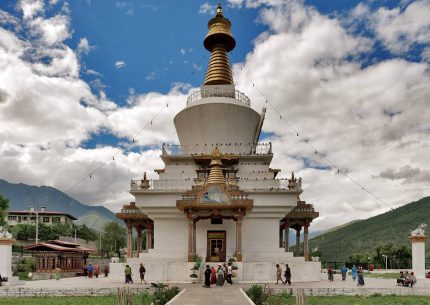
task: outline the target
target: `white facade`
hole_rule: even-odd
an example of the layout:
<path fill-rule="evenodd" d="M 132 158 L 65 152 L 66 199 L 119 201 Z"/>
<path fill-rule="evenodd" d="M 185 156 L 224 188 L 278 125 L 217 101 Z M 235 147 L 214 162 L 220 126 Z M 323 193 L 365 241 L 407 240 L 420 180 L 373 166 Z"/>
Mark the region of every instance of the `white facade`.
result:
<path fill-rule="evenodd" d="M 72 223 L 76 218 L 68 214 L 59 212 L 42 211 L 44 212 L 38 212 L 39 224 L 52 225 L 56 223 Z M 9 226 L 13 226 L 19 224 L 35 224 L 37 220 L 35 212 L 25 211 L 6 211 L 7 216 L 6 220 Z"/>
<path fill-rule="evenodd" d="M 190 268 L 194 265 L 188 261 L 188 220 L 186 215 L 177 208 L 176 203 L 194 185 L 203 184 L 207 176 L 207 167 L 196 162 L 200 156 L 207 155 L 216 147 L 224 154 L 231 154 L 237 157 L 237 162 L 224 169 L 226 181 L 235 181 L 241 190 L 245 192 L 253 202 L 252 210 L 245 215 L 242 225 L 242 248 L 243 258 L 237 273 L 237 279 L 246 282 L 260 282 L 275 281 L 275 263 L 291 265 L 294 281 L 317 281 L 320 276 L 320 262 L 305 262 L 304 257 L 294 257 L 292 252 L 286 252 L 280 243 L 280 235 L 279 230 L 280 220 L 296 206 L 298 196 L 302 191 L 300 178 L 295 188 L 289 188 L 289 180 L 274 178 L 279 171 L 269 168 L 273 156 L 270 143 L 258 144 L 248 142 L 259 133 L 258 122 L 263 118 L 248 106 L 238 102 L 228 103 L 229 98 L 225 98 L 222 103 L 217 103 L 216 97 L 204 98 L 195 104 L 190 104 L 175 117 L 175 123 L 181 143 L 185 140 L 186 146 L 164 145 L 161 157 L 165 164 L 164 170 L 159 171 L 159 180 L 149 180 L 149 188 L 141 188 L 141 180 L 131 181 L 131 192 L 135 197 L 135 203 L 154 223 L 154 241 L 153 248 L 140 253 L 138 258 L 130 258 L 126 261 L 134 269 L 134 273 L 138 275 L 138 266 L 142 261 L 145 265 L 148 280 L 161 281 L 184 282 L 190 281 Z M 224 251 L 227 259 L 236 253 L 236 222 L 231 219 L 223 219 L 221 224 L 212 224 L 210 219 L 196 221 L 196 253 L 203 257 L 204 261 L 208 259 L 208 231 L 225 231 Z M 229 128 L 212 128 L 211 114 L 215 111 L 217 117 L 224 117 L 223 121 L 232 121 Z M 230 128 L 239 123 L 245 125 L 243 132 L 228 133 Z M 122 264 L 112 264 L 112 268 L 116 268 L 121 271 L 117 277 L 122 280 Z M 236 119 L 237 115 L 246 117 L 246 119 Z M 249 131 L 250 127 L 254 129 L 250 135 Z M 203 139 L 198 136 L 205 133 Z M 243 107 L 248 111 L 243 114 Z M 207 262 L 212 265 L 218 262 Z M 198 118 L 193 117 L 198 113 Z"/>
<path fill-rule="evenodd" d="M 201 255 L 205 264 L 213 265 L 235 256 L 238 262 L 237 280 L 244 282 L 262 282 L 275 281 L 275 264 L 290 264 L 293 281 L 317 281 L 320 277 L 321 267 L 319 262 L 305 262 L 305 257 L 294 257 L 292 253 L 286 251 L 280 238 L 281 222 L 291 210 L 297 206 L 299 196 L 302 192 L 301 179 L 276 179 L 280 170 L 269 168 L 273 157 L 271 143 L 257 143 L 264 120 L 265 108 L 260 114 L 252 108 L 249 98 L 234 88 L 227 51 L 234 48 L 235 42 L 230 32 L 230 22 L 223 17 L 220 5 L 216 17 L 209 22 L 209 33 L 203 45 L 212 53 L 204 85 L 187 99 L 187 106 L 175 116 L 174 121 L 180 145 L 163 144 L 161 158 L 165 165 L 163 169 L 157 169 L 159 180 L 131 180 L 130 193 L 135 196 L 135 205 L 153 221 L 153 248 L 143 251 L 135 258 L 130 258 L 126 261 L 138 275 L 138 264 L 143 262 L 147 271 L 146 278 L 151 281 L 190 282 L 191 257 L 195 254 Z M 217 185 L 218 195 L 229 199 L 214 202 L 206 202 L 204 195 L 209 194 L 209 185 Z M 111 264 L 114 279 L 122 279 L 123 264 Z M 216 175 L 215 179 L 210 179 L 209 173 Z"/>

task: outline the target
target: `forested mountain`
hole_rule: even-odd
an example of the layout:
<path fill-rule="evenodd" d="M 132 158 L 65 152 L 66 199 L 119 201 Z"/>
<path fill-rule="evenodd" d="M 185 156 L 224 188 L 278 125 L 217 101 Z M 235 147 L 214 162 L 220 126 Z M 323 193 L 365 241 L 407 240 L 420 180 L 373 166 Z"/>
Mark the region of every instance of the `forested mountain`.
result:
<path fill-rule="evenodd" d="M 424 223 L 430 225 L 430 197 L 426 197 L 410 203 L 391 211 L 363 220 L 355 221 L 328 231 L 321 235 L 310 240 L 309 245 L 309 249 L 314 249 L 316 246 L 321 252 L 321 261 L 343 261 L 348 259 L 350 255 L 361 254 L 374 254 L 378 246 L 390 244 L 407 246 L 410 249 L 410 242 L 408 238 L 411 231 L 417 228 L 419 224 Z M 426 243 L 426 251 L 428 260 L 430 253 L 430 238 Z M 426 232 L 430 234 L 430 228 Z"/>
<path fill-rule="evenodd" d="M 79 218 L 84 217 L 83 223 L 85 222 L 88 226 L 92 227 L 88 221 L 100 223 L 110 221 L 116 221 L 122 223 L 122 221 L 118 220 L 113 212 L 102 206 L 91 206 L 83 204 L 55 188 L 44 186 L 32 186 L 20 183 L 16 184 L 10 183 L 4 180 L 0 179 L 0 193 L 9 200 L 9 210 L 27 210 L 31 206 L 40 207 L 45 206 L 47 210 L 60 211 L 68 213 L 79 219 Z"/>

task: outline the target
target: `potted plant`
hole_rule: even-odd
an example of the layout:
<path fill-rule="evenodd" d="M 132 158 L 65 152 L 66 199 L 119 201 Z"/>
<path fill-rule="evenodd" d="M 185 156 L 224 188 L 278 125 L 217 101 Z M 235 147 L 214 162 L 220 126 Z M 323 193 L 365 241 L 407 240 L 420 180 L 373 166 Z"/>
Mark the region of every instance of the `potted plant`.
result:
<path fill-rule="evenodd" d="M 192 270 L 192 274 L 190 274 L 190 277 L 194 279 L 196 279 L 196 280 L 192 282 L 196 282 L 199 277 L 198 270 L 199 272 L 202 262 L 202 258 L 200 255 L 196 254 L 194 254 L 193 257 L 194 266 L 193 267 L 191 270 Z"/>
<path fill-rule="evenodd" d="M 233 257 L 232 257 L 228 259 L 228 264 L 229 262 L 232 266 L 232 271 L 233 269 L 232 276 L 234 278 L 235 278 L 237 274 L 235 271 L 236 270 L 238 270 L 238 266 L 236 264 L 236 259 Z"/>

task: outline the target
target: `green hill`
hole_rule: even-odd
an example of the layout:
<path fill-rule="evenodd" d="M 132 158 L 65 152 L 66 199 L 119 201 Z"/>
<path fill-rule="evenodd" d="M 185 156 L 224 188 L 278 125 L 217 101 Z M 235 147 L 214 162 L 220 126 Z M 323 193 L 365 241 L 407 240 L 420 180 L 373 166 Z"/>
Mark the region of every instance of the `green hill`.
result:
<path fill-rule="evenodd" d="M 79 218 L 79 219 L 75 221 L 75 224 L 81 225 L 85 224 L 88 227 L 97 231 L 101 232 L 106 224 L 112 221 L 112 220 L 106 217 L 95 211 L 90 211 L 80 217 Z M 123 223 L 120 224 L 123 225 Z"/>
<path fill-rule="evenodd" d="M 430 224 L 430 197 L 426 197 L 414 202 L 410 203 L 391 211 L 363 220 L 355 221 L 330 230 L 323 234 L 309 241 L 309 249 L 314 249 L 316 246 L 321 252 L 321 260 L 326 262 L 343 261 L 347 259 L 350 255 L 357 254 L 373 253 L 378 246 L 390 243 L 394 244 L 403 245 L 410 247 L 410 243 L 408 237 L 411 231 L 417 228 L 419 224 L 424 223 Z M 430 240 L 426 241 L 426 251 L 428 260 L 430 256 Z"/>
<path fill-rule="evenodd" d="M 77 218 L 79 218 L 90 212 L 94 212 L 111 221 L 115 221 L 122 223 L 115 215 L 112 211 L 102 206 L 91 206 L 83 204 L 71 197 L 55 188 L 44 186 L 32 186 L 21 183 L 18 184 L 10 183 L 4 180 L 0 179 L 0 194 L 9 199 L 9 210 L 27 210 L 31 205 L 38 207 L 45 206 L 47 210 L 67 212 Z"/>

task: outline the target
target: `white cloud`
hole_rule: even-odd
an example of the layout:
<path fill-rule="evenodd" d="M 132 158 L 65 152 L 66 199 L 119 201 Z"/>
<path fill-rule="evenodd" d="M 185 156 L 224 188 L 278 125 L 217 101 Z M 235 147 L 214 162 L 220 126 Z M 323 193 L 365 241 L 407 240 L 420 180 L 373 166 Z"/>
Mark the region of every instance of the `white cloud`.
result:
<path fill-rule="evenodd" d="M 78 44 L 76 51 L 78 55 L 87 54 L 91 51 L 90 50 L 94 48 L 93 46 L 90 46 L 88 39 L 84 37 L 85 38 L 81 38 Z"/>
<path fill-rule="evenodd" d="M 213 15 L 215 14 L 216 6 L 217 5 L 212 5 L 208 2 L 206 2 L 200 6 L 198 13 L 203 14 L 208 14 Z"/>
<path fill-rule="evenodd" d="M 394 206 L 403 204 L 428 194 L 430 131 L 429 117 L 430 83 L 428 62 L 411 62 L 403 58 L 395 58 L 363 65 L 359 58 L 369 56 L 375 41 L 355 34 L 353 21 L 349 25 L 335 16 L 328 17 L 298 1 L 236 1 L 229 2 L 237 6 L 256 7 L 260 10 L 259 21 L 269 28 L 254 41 L 253 50 L 247 54 L 245 61 L 233 67 L 237 88 L 251 98 L 253 108 L 258 111 L 267 106 L 259 91 L 321 152 L 317 156 L 269 106 L 263 131 L 275 133 L 271 139 L 275 155 L 271 167 L 282 169 L 282 177 L 288 176 L 291 171 L 302 177 L 305 190 L 301 198 L 315 205 L 321 216 L 310 226 L 313 230 L 330 227 L 355 219 L 368 217 L 387 210 L 386 206 L 362 190 L 334 169 L 322 170 L 308 165 L 326 164 L 320 156 L 325 154 L 358 182 Z M 166 94 L 151 92 L 139 95 L 132 89 L 126 107 L 120 107 L 107 97 L 100 79 L 98 95 L 92 94 L 89 85 L 79 77 L 79 48 L 74 52 L 62 42 L 72 36 L 69 17 L 63 10 L 57 23 L 50 21 L 55 29 L 44 32 L 46 21 L 57 16 L 44 19 L 43 1 L 20 1 L 24 17 L 20 22 L 38 34 L 25 41 L 18 33 L 0 28 L 0 174 L 9 181 L 58 187 L 86 203 L 103 203 L 116 209 L 132 198 L 127 192 L 130 178 L 138 178 L 146 171 L 155 178 L 154 168 L 163 168 L 159 151 L 153 147 L 138 154 L 127 149 L 165 142 L 178 142 L 172 119 L 184 106 L 190 87 L 179 84 Z M 81 147 L 91 133 L 107 132 L 126 139 L 114 161 L 110 159 L 118 150 L 108 145 L 97 144 L 92 150 Z M 355 9 L 355 19 L 369 23 L 369 17 L 378 14 L 363 6 Z M 100 171 L 74 188 L 66 190 L 73 183 L 107 160 L 111 160 Z M 0 14 L 0 21 L 12 24 L 15 19 Z M 425 37 L 410 34 L 410 45 Z M 411 4 L 398 12 L 395 18 L 405 15 Z M 141 130 L 162 109 L 158 117 Z M 82 42 L 81 50 L 86 50 L 86 43 Z M 122 68 L 126 62 L 117 61 Z"/>
<path fill-rule="evenodd" d="M 430 76 L 428 72 L 428 65 L 400 59 L 385 60 L 363 68 L 358 58 L 372 49 L 374 43 L 368 38 L 352 34 L 339 20 L 322 15 L 314 9 L 296 1 L 287 1 L 286 4 L 270 6 L 266 3 L 260 10 L 260 21 L 270 27 L 270 32 L 263 33 L 256 39 L 253 51 L 247 55 L 245 63 L 234 65 L 234 74 L 237 87 L 251 98 L 255 110 L 267 107 L 266 98 L 316 147 L 357 181 L 395 207 L 429 194 L 423 179 L 430 169 L 427 159 L 430 141 L 428 119 L 430 111 L 426 105 L 430 97 Z M 282 168 L 284 175 L 293 170 L 303 178 L 305 190 L 301 198 L 315 204 L 321 216 L 312 226 L 314 230 L 337 225 L 358 218 L 365 218 L 387 210 L 387 206 L 363 191 L 342 175 L 336 174 L 336 169 L 324 170 L 308 168 L 309 159 L 327 166 L 325 161 L 304 143 L 288 125 L 279 120 L 279 114 L 269 107 L 264 126 L 265 132 L 275 132 L 273 168 Z M 388 168 L 395 173 L 402 172 L 406 165 L 420 170 L 420 175 L 409 179 L 406 188 L 404 180 L 387 179 L 383 174 Z M 262 5 L 259 1 L 238 3 L 247 6 Z M 265 98 L 260 95 L 259 91 L 264 92 Z"/>
<path fill-rule="evenodd" d="M 410 3 L 404 7 L 400 5 L 391 9 L 381 7 L 375 11 L 371 11 L 365 4 L 359 4 L 353 12 L 353 17 L 358 18 L 366 18 L 369 23 L 369 28 L 375 32 L 377 38 L 391 51 L 396 54 L 400 54 L 408 51 L 415 46 L 420 45 L 430 45 L 430 0 L 418 0 Z"/>
<path fill-rule="evenodd" d="M 125 62 L 120 60 L 121 61 L 116 61 L 114 65 L 117 69 L 123 68 L 126 64 Z"/>

